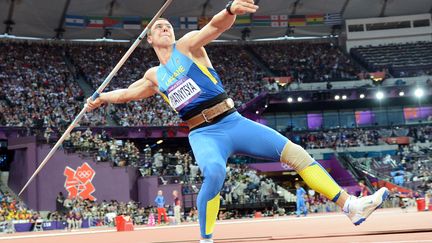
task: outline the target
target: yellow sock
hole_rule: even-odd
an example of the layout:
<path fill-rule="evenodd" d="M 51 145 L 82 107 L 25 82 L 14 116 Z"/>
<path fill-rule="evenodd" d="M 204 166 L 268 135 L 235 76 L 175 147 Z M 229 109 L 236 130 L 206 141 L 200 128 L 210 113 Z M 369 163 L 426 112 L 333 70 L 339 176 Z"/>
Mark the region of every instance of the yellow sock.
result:
<path fill-rule="evenodd" d="M 336 202 L 340 195 L 341 191 L 342 191 L 340 187 L 328 173 L 319 163 L 314 162 L 302 170 L 297 172 L 303 179 L 309 187 L 321 194 L 322 194 L 334 202 Z"/>
<path fill-rule="evenodd" d="M 206 211 L 206 225 L 205 232 L 207 235 L 212 234 L 214 229 L 220 205 L 220 194 L 218 193 L 214 198 L 207 202 Z"/>

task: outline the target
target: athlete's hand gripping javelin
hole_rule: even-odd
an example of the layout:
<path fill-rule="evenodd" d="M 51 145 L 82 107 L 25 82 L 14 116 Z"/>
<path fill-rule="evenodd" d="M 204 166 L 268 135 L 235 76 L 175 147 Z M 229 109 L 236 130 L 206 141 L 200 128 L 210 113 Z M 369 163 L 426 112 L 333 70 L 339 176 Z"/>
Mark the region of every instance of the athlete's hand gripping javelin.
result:
<path fill-rule="evenodd" d="M 99 96 L 96 100 L 91 99 L 93 98 L 91 97 L 90 96 L 87 100 L 87 111 L 91 111 L 99 107 L 105 103 Z"/>

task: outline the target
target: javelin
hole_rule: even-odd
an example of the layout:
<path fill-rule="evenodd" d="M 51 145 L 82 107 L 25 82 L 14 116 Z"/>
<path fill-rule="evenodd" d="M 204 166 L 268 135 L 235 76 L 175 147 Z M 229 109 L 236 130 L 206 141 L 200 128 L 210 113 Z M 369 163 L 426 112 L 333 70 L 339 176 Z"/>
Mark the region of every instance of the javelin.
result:
<path fill-rule="evenodd" d="M 129 57 L 131 54 L 140 43 L 146 35 L 149 27 L 151 27 L 154 23 L 162 14 L 168 7 L 173 0 L 166 0 L 166 1 L 161 8 L 156 14 L 139 36 L 110 73 L 99 87 L 93 94 L 91 97 L 93 101 L 98 98 L 100 94 L 110 82 L 112 78 L 113 78 Z M 22 193 L 36 176 L 52 156 L 65 139 L 75 127 L 82 118 L 85 113 L 86 113 L 87 109 L 87 104 L 85 104 L 83 108 L 64 133 L 42 162 L 21 190 L 18 195 L 19 197 Z"/>

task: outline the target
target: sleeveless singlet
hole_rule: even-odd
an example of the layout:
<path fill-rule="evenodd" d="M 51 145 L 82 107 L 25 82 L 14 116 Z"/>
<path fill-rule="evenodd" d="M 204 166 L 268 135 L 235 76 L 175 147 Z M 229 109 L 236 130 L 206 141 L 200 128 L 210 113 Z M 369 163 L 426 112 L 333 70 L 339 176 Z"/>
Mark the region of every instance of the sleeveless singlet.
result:
<path fill-rule="evenodd" d="M 217 97 L 222 97 L 226 98 L 226 94 L 221 81 L 215 70 L 193 61 L 188 57 L 177 50 L 174 43 L 171 56 L 166 65 L 160 64 L 157 70 L 157 79 L 160 93 L 163 97 L 178 114 L 183 119 L 188 119 L 203 105 L 213 100 Z"/>

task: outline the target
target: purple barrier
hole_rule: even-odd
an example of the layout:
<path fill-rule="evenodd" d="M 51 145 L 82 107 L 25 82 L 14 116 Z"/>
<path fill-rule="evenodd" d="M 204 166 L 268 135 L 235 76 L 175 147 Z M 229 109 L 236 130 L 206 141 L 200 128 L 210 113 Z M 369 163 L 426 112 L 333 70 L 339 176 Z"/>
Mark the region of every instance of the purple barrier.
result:
<path fill-rule="evenodd" d="M 280 162 L 271 162 L 269 163 L 257 163 L 249 164 L 248 166 L 253 169 L 262 172 L 270 172 L 289 171 L 293 171 L 293 169 L 287 165 L 284 164 Z"/>
<path fill-rule="evenodd" d="M 18 224 L 14 224 L 15 231 L 18 232 L 26 232 L 31 231 L 33 227 L 33 223 L 16 223 Z"/>
<path fill-rule="evenodd" d="M 66 195 L 68 194 L 65 188 L 66 177 L 64 175 L 64 171 L 67 166 L 74 170 L 86 162 L 92 167 L 96 174 L 91 182 L 96 190 L 92 194 L 98 201 L 107 200 L 117 200 L 121 202 L 127 202 L 131 200 L 137 201 L 137 190 L 136 181 L 139 175 L 138 169 L 131 167 L 111 167 L 109 163 L 96 163 L 88 159 L 83 159 L 77 154 L 67 154 L 62 150 L 58 150 L 51 159 L 45 166 L 23 194 L 22 198 L 29 207 L 36 210 L 45 210 L 54 211 L 57 193 L 61 191 Z M 8 186 L 16 192 L 20 192 L 19 191 L 49 151 L 50 147 L 46 145 L 42 145 L 36 146 L 36 139 L 23 138 L 9 139 L 9 149 L 15 150 L 14 160 L 11 164 Z"/>
<path fill-rule="evenodd" d="M 166 138 L 183 137 L 187 137 L 189 133 L 189 130 L 187 126 L 177 126 L 157 127 L 150 126 L 146 127 L 89 127 L 95 133 L 101 133 L 103 130 L 107 132 L 108 135 L 114 138 L 120 139 L 141 138 Z M 0 127 L 0 139 L 16 138 L 21 137 L 25 137 L 27 134 L 27 129 L 22 127 Z M 57 140 L 62 134 L 55 130 L 51 138 L 53 140 Z M 74 131 L 85 131 L 88 127 L 83 126 L 74 129 Z M 32 134 L 36 134 L 33 130 Z M 44 128 L 41 129 L 44 131 Z"/>
<path fill-rule="evenodd" d="M 65 229 L 67 225 L 67 222 L 63 221 L 45 221 L 47 222 L 43 222 L 42 225 L 43 230 L 54 230 Z M 16 232 L 27 232 L 33 230 L 33 227 L 34 223 L 15 223 L 14 226 Z M 82 228 L 89 228 L 89 225 L 88 220 L 84 219 L 82 224 Z"/>

